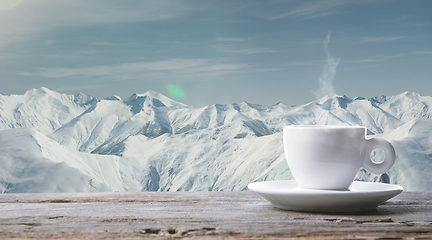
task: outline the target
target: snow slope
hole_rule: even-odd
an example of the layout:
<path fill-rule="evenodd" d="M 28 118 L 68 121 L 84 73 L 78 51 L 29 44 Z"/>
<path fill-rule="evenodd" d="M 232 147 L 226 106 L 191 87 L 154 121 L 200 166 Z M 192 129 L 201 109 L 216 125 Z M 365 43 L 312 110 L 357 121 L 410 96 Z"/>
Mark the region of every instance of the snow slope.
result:
<path fill-rule="evenodd" d="M 0 191 L 5 192 L 78 192 L 103 191 L 137 191 L 141 190 L 140 184 L 135 175 L 140 174 L 134 170 L 137 168 L 137 162 L 130 159 L 121 158 L 114 156 L 103 156 L 77 152 L 60 145 L 39 132 L 26 128 L 0 130 Z"/>
<path fill-rule="evenodd" d="M 114 96 L 101 100 L 82 94 L 72 95 L 60 94 L 44 88 L 30 90 L 23 95 L 0 96 L 0 132 L 0 191 L 5 192 L 67 192 L 90 191 L 200 191 L 245 190 L 250 182 L 292 178 L 284 157 L 281 132 L 284 125 L 299 124 L 330 125 L 362 125 L 368 128 L 369 137 L 382 137 L 392 142 L 397 152 L 396 165 L 383 175 L 373 175 L 361 169 L 356 180 L 388 182 L 401 185 L 408 191 L 432 191 L 432 178 L 428 175 L 432 168 L 432 98 L 408 92 L 393 96 L 380 96 L 369 99 L 338 96 L 326 97 L 301 106 L 288 106 L 282 103 L 271 106 L 246 103 L 216 104 L 203 107 L 190 107 L 154 92 L 135 94 L 124 100 Z"/>

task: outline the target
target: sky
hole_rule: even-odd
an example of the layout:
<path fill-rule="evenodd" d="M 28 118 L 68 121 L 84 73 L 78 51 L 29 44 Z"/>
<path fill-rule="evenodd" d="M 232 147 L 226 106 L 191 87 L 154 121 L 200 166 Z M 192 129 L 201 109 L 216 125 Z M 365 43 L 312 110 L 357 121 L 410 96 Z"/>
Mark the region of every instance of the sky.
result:
<path fill-rule="evenodd" d="M 378 1 L 362 0 L 355 1 L 343 0 L 312 1 L 270 0 L 266 1 L 234 0 L 203 1 L 199 0 L 164 0 L 158 1 L 126 0 L 0 0 L 0 95 L 21 94 L 32 88 L 46 87 L 57 92 L 71 94 L 82 93 L 100 98 L 116 95 L 124 99 L 135 93 L 142 93 L 151 90 L 186 104 L 196 106 L 243 102 L 271 105 L 281 102 L 290 105 L 305 104 L 327 95 L 345 95 L 351 98 L 359 96 L 367 98 L 382 95 L 395 95 L 409 90 L 426 96 L 432 96 L 432 0 L 382 0 Z"/>

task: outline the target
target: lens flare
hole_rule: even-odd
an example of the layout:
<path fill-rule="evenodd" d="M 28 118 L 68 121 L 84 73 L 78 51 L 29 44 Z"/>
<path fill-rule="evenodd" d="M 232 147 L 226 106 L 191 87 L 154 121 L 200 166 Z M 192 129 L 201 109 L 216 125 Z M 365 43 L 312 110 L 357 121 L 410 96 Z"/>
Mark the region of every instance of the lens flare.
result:
<path fill-rule="evenodd" d="M 1 0 L 0 3 L 0 11 L 4 11 L 9 10 L 15 7 L 20 4 L 23 0 Z"/>
<path fill-rule="evenodd" d="M 168 84 L 166 87 L 172 98 L 183 99 L 185 99 L 187 96 L 183 89 L 180 85 Z"/>

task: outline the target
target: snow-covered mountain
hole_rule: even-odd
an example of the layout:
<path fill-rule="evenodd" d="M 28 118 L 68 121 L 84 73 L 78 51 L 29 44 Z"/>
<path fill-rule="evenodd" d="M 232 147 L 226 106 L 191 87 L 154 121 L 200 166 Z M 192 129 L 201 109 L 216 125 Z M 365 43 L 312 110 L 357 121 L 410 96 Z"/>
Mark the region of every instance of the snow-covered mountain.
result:
<path fill-rule="evenodd" d="M 335 125 L 366 125 L 370 137 L 377 136 L 390 140 L 397 150 L 396 165 L 384 175 L 374 175 L 362 170 L 357 175 L 357 180 L 387 182 L 402 185 L 407 191 L 432 191 L 432 134 L 432 98 L 408 92 L 393 96 L 380 96 L 369 99 L 340 96 L 326 97 L 301 106 L 288 106 L 281 103 L 271 106 L 266 106 L 248 103 L 216 104 L 198 108 L 187 106 L 154 92 L 135 94 L 124 100 L 116 96 L 100 99 L 82 94 L 73 95 L 62 94 L 43 88 L 30 90 L 23 95 L 0 96 L 0 192 L 68 192 L 91 191 L 200 191 L 245 190 L 250 182 L 281 179 L 292 179 L 283 151 L 282 126 L 296 124 Z"/>

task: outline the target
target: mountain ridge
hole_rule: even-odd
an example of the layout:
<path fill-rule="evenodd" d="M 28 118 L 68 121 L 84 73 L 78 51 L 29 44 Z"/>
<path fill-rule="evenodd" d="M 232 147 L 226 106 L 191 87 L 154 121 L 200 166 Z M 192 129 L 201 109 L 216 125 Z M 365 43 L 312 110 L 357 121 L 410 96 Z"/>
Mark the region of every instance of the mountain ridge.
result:
<path fill-rule="evenodd" d="M 352 99 L 344 95 L 325 97 L 303 105 L 291 106 L 281 103 L 269 106 L 244 102 L 193 107 L 173 100 L 159 93 L 149 91 L 142 94 L 133 94 L 124 100 L 116 96 L 100 99 L 80 93 L 75 95 L 61 94 L 46 88 L 30 89 L 23 95 L 0 95 L 0 141 L 10 147 L 0 146 L 0 160 L 1 164 L 0 189 L 4 192 L 128 191 L 199 191 L 246 190 L 249 182 L 292 178 L 284 156 L 282 144 L 282 128 L 287 125 L 362 125 L 367 127 L 369 136 L 383 137 L 393 143 L 398 155 L 395 166 L 388 172 L 382 175 L 373 175 L 361 169 L 355 179 L 365 181 L 382 181 L 401 185 L 408 191 L 432 191 L 432 179 L 426 174 L 432 167 L 432 98 L 408 91 L 394 96 L 379 96 L 367 99 L 359 97 Z M 16 144 L 22 143 L 31 146 L 40 146 L 43 151 L 30 151 L 31 155 L 25 154 L 25 146 L 17 146 L 16 151 L 7 142 L 9 137 Z M 58 180 L 63 174 L 69 181 Z M 75 177 L 70 179 L 67 174 Z"/>

